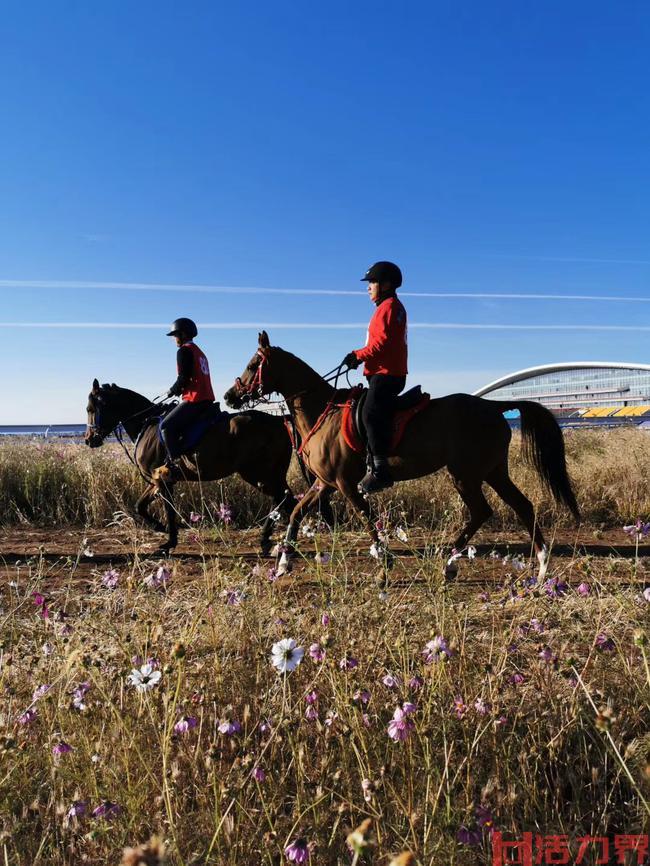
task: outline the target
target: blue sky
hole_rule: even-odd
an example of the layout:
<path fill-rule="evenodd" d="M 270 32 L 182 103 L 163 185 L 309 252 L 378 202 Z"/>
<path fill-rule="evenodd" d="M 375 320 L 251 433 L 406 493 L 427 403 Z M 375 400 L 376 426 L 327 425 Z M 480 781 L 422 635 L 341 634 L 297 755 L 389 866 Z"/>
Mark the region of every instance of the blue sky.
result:
<path fill-rule="evenodd" d="M 151 2 L 98 4 L 37 2 L 5 5 L 0 36 L 0 91 L 4 119 L 0 142 L 0 329 L 10 391 L 0 407 L 0 424 L 83 421 L 86 395 L 94 375 L 154 396 L 174 380 L 174 349 L 161 328 L 123 328 L 126 324 L 163 325 L 182 314 L 221 328 L 204 328 L 198 341 L 210 359 L 216 390 L 222 393 L 255 349 L 257 325 L 266 325 L 273 343 L 285 346 L 324 372 L 363 342 L 371 308 L 359 278 L 372 261 L 386 257 L 401 264 L 410 329 L 410 383 L 421 382 L 436 394 L 477 388 L 502 373 L 548 361 L 573 359 L 648 361 L 650 302 L 552 299 L 556 295 L 650 298 L 649 189 L 650 120 L 647 71 L 650 12 L 642 2 L 423 3 L 232 4 Z M 80 322 L 115 325 L 111 327 L 59 327 Z M 269 293 L 269 287 L 313 294 Z M 294 327 L 322 322 L 329 328 Z"/>

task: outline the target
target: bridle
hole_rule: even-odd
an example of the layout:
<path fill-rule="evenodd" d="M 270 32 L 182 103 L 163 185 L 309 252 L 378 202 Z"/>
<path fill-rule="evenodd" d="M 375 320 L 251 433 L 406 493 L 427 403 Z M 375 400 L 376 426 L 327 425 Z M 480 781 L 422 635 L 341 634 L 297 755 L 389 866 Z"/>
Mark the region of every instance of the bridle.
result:
<path fill-rule="evenodd" d="M 268 362 L 268 349 L 259 348 L 256 353 L 260 361 L 250 382 L 246 385 L 243 384 L 241 377 L 237 377 L 234 384 L 234 389 L 237 396 L 241 398 L 247 397 L 257 399 L 259 402 L 265 398 L 263 375 L 265 366 Z"/>

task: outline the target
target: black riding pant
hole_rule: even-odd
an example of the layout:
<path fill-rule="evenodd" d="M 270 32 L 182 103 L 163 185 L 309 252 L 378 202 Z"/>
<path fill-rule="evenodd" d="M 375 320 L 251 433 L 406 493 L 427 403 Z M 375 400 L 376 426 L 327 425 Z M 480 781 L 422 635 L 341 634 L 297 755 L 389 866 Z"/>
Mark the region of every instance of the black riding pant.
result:
<path fill-rule="evenodd" d="M 376 457 L 386 457 L 389 452 L 391 436 L 391 424 L 395 410 L 395 399 L 404 388 L 406 377 L 381 374 L 375 374 L 368 377 L 368 392 L 363 409 L 363 421 L 366 428 L 369 450 Z"/>
<path fill-rule="evenodd" d="M 171 459 L 176 459 L 184 452 L 180 440 L 183 433 L 199 416 L 203 414 L 211 401 L 190 402 L 182 401 L 163 418 L 160 428 L 164 444 Z"/>

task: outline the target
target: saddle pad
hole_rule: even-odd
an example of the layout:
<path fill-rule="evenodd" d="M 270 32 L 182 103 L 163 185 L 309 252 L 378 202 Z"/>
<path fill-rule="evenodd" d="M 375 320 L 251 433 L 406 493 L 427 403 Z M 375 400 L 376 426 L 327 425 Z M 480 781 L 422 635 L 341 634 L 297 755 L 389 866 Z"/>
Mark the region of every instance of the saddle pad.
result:
<path fill-rule="evenodd" d="M 184 453 L 190 452 L 197 446 L 204 435 L 211 427 L 229 420 L 230 413 L 220 410 L 218 403 L 215 403 L 208 411 L 193 422 L 190 427 L 185 429 L 180 436 L 180 443 Z M 156 420 L 158 424 L 158 437 L 162 444 L 163 441 L 160 426 L 164 416 Z"/>
<path fill-rule="evenodd" d="M 355 423 L 355 410 L 358 394 L 354 394 L 345 402 L 342 413 L 341 431 L 347 445 L 355 452 L 365 454 L 366 450 L 365 442 L 362 441 Z M 406 428 L 411 419 L 428 405 L 430 401 L 430 395 L 423 393 L 420 401 L 410 408 L 396 412 L 391 423 L 392 433 L 390 453 L 394 453 L 402 439 Z"/>

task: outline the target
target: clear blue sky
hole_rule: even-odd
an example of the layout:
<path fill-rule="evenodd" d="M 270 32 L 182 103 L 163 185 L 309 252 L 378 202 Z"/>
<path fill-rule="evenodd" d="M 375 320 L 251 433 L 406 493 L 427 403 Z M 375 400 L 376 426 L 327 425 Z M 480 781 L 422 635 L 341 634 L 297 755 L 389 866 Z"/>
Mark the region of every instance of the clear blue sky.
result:
<path fill-rule="evenodd" d="M 422 382 L 435 393 L 475 389 L 503 372 L 553 360 L 602 359 L 649 361 L 650 303 L 489 297 L 497 293 L 650 298 L 649 196 L 650 110 L 648 71 L 650 8 L 643 2 L 443 2 L 213 3 L 139 2 L 83 3 L 5 3 L 0 38 L 0 287 L 3 323 L 165 323 L 185 314 L 204 324 L 251 323 L 245 328 L 204 329 L 197 341 L 209 356 L 217 391 L 222 393 L 255 349 L 257 324 L 267 325 L 272 342 L 290 349 L 324 372 L 363 342 L 371 308 L 359 279 L 371 261 L 388 257 L 403 266 L 410 331 L 410 383 Z M 94 375 L 155 396 L 175 378 L 175 348 L 160 328 L 0 327 L 7 393 L 0 409 L 0 423 L 84 421 L 85 398 Z M 351 295 L 222 292 L 112 288 L 91 283 L 129 283 L 349 291 Z M 353 326 L 319 329 L 278 327 L 317 322 Z M 576 330 L 526 330 L 528 325 L 567 325 Z M 423 328 L 440 323 L 481 326 L 474 329 Z M 407 296 L 425 293 L 452 293 L 450 298 Z M 517 326 L 493 331 L 487 325 Z"/>

